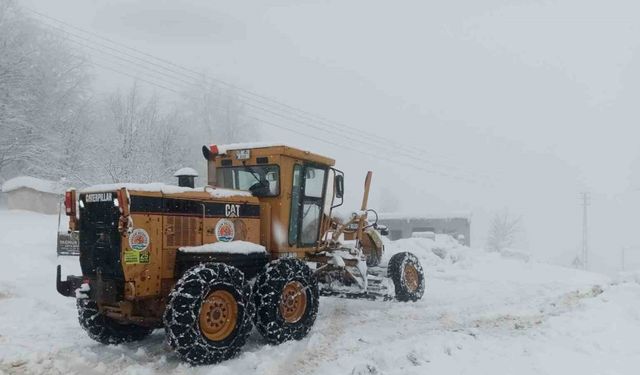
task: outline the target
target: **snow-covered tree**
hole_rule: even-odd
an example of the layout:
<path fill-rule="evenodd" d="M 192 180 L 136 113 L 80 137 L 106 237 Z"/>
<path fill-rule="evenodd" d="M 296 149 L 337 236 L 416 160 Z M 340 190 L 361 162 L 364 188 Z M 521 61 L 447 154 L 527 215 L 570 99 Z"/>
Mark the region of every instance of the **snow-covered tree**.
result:
<path fill-rule="evenodd" d="M 202 144 L 256 140 L 257 134 L 256 124 L 249 120 L 239 96 L 230 87 L 212 84 L 206 78 L 172 101 L 161 102 L 156 96 L 143 92 L 137 85 L 125 92 L 119 91 L 105 97 L 94 96 L 87 71 L 91 63 L 77 46 L 70 45 L 63 35 L 53 32 L 22 13 L 15 0 L 0 0 L 0 180 L 22 174 L 55 180 L 64 179 L 75 185 L 109 182 L 134 181 L 138 182 L 161 181 L 172 182 L 175 169 L 185 166 L 204 167 L 200 150 Z"/>
<path fill-rule="evenodd" d="M 493 251 L 501 251 L 514 245 L 515 241 L 522 230 L 522 218 L 514 216 L 506 209 L 495 214 L 491 222 L 487 243 L 487 249 Z"/>
<path fill-rule="evenodd" d="M 72 174 L 76 167 L 70 161 L 74 160 L 80 135 L 86 123 L 85 118 L 88 103 L 87 88 L 86 60 L 78 53 L 73 51 L 61 36 L 45 31 L 36 22 L 24 16 L 14 0 L 0 0 L 0 175 L 20 173 L 27 173 L 43 177 L 56 179 L 63 175 Z"/>
<path fill-rule="evenodd" d="M 191 122 L 190 127 L 201 132 L 198 138 L 201 140 L 203 135 L 207 137 L 210 142 L 229 143 L 255 139 L 257 131 L 256 123 L 247 118 L 246 109 L 234 89 L 211 83 L 203 76 L 202 83 L 193 87 L 185 96 L 186 102 L 184 107 Z"/>
<path fill-rule="evenodd" d="M 137 181 L 142 182 L 163 181 L 168 182 L 173 180 L 173 172 L 186 162 L 185 122 L 182 115 L 175 108 L 163 113 L 157 96 L 145 97 L 135 84 L 127 93 L 117 92 L 106 99 L 102 108 L 103 114 L 95 130 L 100 141 L 95 147 L 99 156 L 94 162 L 97 170 L 103 170 L 111 182 Z"/>

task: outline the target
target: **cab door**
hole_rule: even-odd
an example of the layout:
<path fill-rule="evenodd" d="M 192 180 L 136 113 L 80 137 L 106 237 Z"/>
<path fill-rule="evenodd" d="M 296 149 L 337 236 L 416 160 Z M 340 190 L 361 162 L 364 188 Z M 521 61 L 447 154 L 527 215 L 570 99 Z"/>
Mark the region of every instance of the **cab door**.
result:
<path fill-rule="evenodd" d="M 319 239 L 321 222 L 325 196 L 324 195 L 327 177 L 327 167 L 310 164 L 294 164 L 292 191 L 291 210 L 289 229 L 289 245 L 301 248 L 315 247 Z"/>

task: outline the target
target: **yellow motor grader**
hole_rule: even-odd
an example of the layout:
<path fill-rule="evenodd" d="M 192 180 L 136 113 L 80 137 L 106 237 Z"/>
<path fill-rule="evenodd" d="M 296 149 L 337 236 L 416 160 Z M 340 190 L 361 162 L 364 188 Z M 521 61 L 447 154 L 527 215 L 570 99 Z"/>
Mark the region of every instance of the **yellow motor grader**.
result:
<path fill-rule="evenodd" d="M 400 301 L 416 301 L 424 295 L 425 279 L 420 263 L 413 254 L 406 252 L 394 254 L 387 267 L 378 266 L 384 249 L 380 232 L 385 230 L 367 218 L 373 212 L 367 208 L 371 171 L 367 175 L 361 209 L 342 221 L 332 217 L 334 209 L 343 204 L 344 174 L 335 168 L 333 159 L 283 145 L 237 144 L 222 146 L 203 146 L 203 152 L 208 168 L 207 187 L 193 188 L 193 179 L 181 178 L 180 186 L 157 184 L 98 185 L 78 191 L 71 189 L 65 195 L 65 209 L 69 219 L 69 231 L 79 235 L 81 275 L 61 278 L 61 267 L 57 268 L 57 290 L 62 295 L 77 298 L 79 322 L 92 339 L 107 345 L 141 340 L 157 328 L 164 328 L 168 342 L 180 358 L 192 364 L 216 363 L 234 356 L 241 350 L 253 326 L 270 344 L 306 337 L 316 318 L 320 295 L 374 298 L 395 298 Z"/>

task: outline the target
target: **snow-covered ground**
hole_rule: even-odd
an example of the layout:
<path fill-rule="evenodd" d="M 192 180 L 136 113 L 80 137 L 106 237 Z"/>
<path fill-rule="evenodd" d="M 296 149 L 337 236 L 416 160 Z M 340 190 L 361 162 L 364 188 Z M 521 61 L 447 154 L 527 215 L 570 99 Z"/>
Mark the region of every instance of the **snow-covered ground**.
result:
<path fill-rule="evenodd" d="M 180 363 L 165 345 L 163 332 L 159 330 L 143 342 L 116 346 L 104 346 L 90 340 L 78 325 L 74 300 L 57 295 L 54 284 L 56 263 L 63 263 L 63 272 L 79 272 L 76 258 L 57 258 L 55 254 L 56 217 L 16 211 L 0 211 L 0 373 L 19 374 L 288 374 L 637 374 L 640 368 L 640 288 L 637 277 L 628 276 L 614 282 L 605 276 L 487 253 L 481 250 L 464 248 L 443 240 L 407 239 L 387 244 L 390 251 L 411 250 L 418 254 L 428 275 L 426 295 L 419 303 L 378 302 L 322 298 L 316 324 L 306 339 L 277 346 L 266 346 L 255 331 L 240 357 L 214 366 L 193 367 Z"/>

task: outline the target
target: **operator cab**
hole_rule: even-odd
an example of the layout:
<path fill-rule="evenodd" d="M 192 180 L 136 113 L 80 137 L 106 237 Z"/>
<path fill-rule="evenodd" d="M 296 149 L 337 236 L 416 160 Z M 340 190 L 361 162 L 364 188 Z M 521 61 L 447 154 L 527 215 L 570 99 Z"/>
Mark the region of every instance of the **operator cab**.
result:
<path fill-rule="evenodd" d="M 343 188 L 343 173 L 334 168 L 335 160 L 317 154 L 282 145 L 251 144 L 203 146 L 203 153 L 208 162 L 208 185 L 249 191 L 261 201 L 271 224 L 266 229 L 270 236 L 270 251 L 277 253 L 302 253 L 318 246 L 321 234 L 329 227 L 332 209 L 342 204 Z"/>

